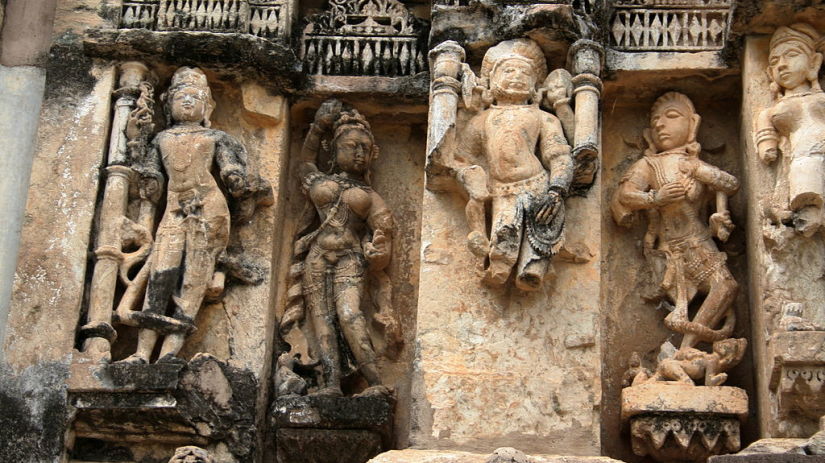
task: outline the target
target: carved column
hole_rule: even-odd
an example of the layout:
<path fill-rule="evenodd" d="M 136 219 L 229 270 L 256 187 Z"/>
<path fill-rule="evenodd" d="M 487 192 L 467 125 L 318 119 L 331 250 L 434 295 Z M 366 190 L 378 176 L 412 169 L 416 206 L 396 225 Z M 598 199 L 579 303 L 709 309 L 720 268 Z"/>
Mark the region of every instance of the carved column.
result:
<path fill-rule="evenodd" d="M 463 48 L 454 41 L 448 41 L 440 44 L 429 53 L 433 78 L 431 85 L 431 92 L 428 127 L 427 154 L 428 187 L 432 190 L 439 190 L 440 176 L 443 172 L 439 172 L 436 164 L 440 166 L 450 165 L 450 159 L 438 159 L 451 154 L 455 139 L 455 127 L 461 84 L 459 80 L 465 55 Z"/>
<path fill-rule="evenodd" d="M 110 343 L 114 341 L 116 334 L 111 324 L 113 299 L 122 255 L 121 253 L 120 218 L 125 215 L 129 197 L 130 178 L 133 172 L 128 166 L 127 139 L 125 131 L 130 113 L 134 108 L 140 92 L 139 85 L 147 78 L 148 68 L 140 62 L 128 62 L 121 65 L 120 88 L 114 92 L 116 99 L 108 159 L 107 176 L 99 223 L 97 247 L 95 253 L 97 259 L 92 278 L 87 324 L 82 327 L 82 334 L 90 337 L 84 342 L 84 351 L 98 360 L 110 361 Z"/>
<path fill-rule="evenodd" d="M 585 168 L 578 170 L 575 183 L 588 185 L 592 183 L 598 168 L 598 158 L 600 138 L 599 111 L 599 103 L 602 87 L 600 76 L 604 54 L 603 46 L 591 40 L 580 39 L 571 46 L 569 53 L 572 62 L 575 106 L 575 133 L 572 141 L 574 158 Z"/>

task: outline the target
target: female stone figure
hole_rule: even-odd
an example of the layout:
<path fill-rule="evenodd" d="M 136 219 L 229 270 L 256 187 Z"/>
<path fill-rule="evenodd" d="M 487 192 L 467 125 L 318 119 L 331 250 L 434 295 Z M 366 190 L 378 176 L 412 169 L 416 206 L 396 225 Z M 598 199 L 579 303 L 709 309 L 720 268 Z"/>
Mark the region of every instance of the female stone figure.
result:
<path fill-rule="evenodd" d="M 664 320 L 670 330 L 684 334 L 681 349 L 695 347 L 700 341 L 715 342 L 728 338 L 732 332 L 735 317 L 731 306 L 738 288 L 726 265 L 726 255 L 718 250 L 710 234 L 726 242 L 733 227 L 727 207 L 727 196 L 737 191 L 739 184 L 735 177 L 699 159 L 701 147 L 695 140 L 701 119 L 690 100 L 684 94 L 669 92 L 658 98 L 651 109 L 650 126 L 644 134 L 649 146 L 643 158 L 635 163 L 622 179 L 613 202 L 614 217 L 619 224 L 624 224 L 633 211 L 647 211 L 649 223 L 644 242 L 647 249 L 656 248 L 666 256 L 667 268 L 662 285 L 677 308 Z M 707 295 L 693 320 L 687 319 L 688 304 L 699 291 Z M 707 224 L 702 214 L 709 195 L 715 195 L 717 212 L 712 215 Z M 721 329 L 713 329 L 724 319 L 725 323 Z"/>
<path fill-rule="evenodd" d="M 806 236 L 812 236 L 823 224 L 823 197 L 825 193 L 825 165 L 825 94 L 820 87 L 818 75 L 824 57 L 821 53 L 822 38 L 811 25 L 800 23 L 777 29 L 771 40 L 768 71 L 775 103 L 761 113 L 757 121 L 756 142 L 759 155 L 764 162 L 770 164 L 776 159 L 781 149 L 788 162 L 789 210 L 781 213 L 779 219 L 791 219 L 797 231 Z"/>
<path fill-rule="evenodd" d="M 349 352 L 356 367 L 371 386 L 365 393 L 387 393 L 386 388 L 382 386 L 376 362 L 377 356 L 369 335 L 366 317 L 360 307 L 366 288 L 367 271 L 383 273 L 390 260 L 393 231 L 393 217 L 383 199 L 369 185 L 370 166 L 378 151 L 368 122 L 356 109 L 343 109 L 341 102 L 330 100 L 323 104 L 317 113 L 304 144 L 299 172 L 304 192 L 313 206 L 318 226 L 296 242 L 294 254 L 303 260 L 293 270 L 293 276 L 300 276 L 300 290 L 290 292 L 292 303 L 281 320 L 281 332 L 286 334 L 303 316 L 303 303 L 307 308 L 316 343 L 314 356 L 321 363 L 323 386 L 316 394 L 342 396 L 341 379 L 347 369 Z M 325 132 L 331 132 L 331 171 L 323 172 L 317 168 L 316 159 Z M 385 286 L 384 291 L 384 303 L 388 303 Z"/>

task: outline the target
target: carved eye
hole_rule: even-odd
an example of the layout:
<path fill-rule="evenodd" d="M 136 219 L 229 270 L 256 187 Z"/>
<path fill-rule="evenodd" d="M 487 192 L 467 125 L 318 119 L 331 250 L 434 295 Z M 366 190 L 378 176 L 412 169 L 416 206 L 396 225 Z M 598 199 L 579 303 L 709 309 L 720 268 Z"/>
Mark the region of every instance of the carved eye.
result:
<path fill-rule="evenodd" d="M 673 119 L 678 118 L 682 116 L 678 111 L 674 110 L 668 110 L 665 115 L 670 119 Z"/>

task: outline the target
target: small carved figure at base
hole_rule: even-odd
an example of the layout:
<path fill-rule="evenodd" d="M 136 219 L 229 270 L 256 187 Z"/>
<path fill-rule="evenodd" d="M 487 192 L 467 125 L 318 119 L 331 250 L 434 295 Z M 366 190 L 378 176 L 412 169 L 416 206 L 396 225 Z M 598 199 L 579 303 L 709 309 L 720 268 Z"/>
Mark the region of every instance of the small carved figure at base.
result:
<path fill-rule="evenodd" d="M 705 386 L 720 386 L 728 379 L 725 371 L 739 363 L 744 355 L 747 345 L 747 339 L 727 339 L 713 343 L 713 353 L 709 353 L 693 348 L 687 348 L 679 349 L 672 358 L 667 358 L 660 361 L 653 376 L 644 371 L 639 372 L 633 381 L 633 385 L 649 382 L 676 381 L 693 386 L 696 381 L 703 381 Z"/>

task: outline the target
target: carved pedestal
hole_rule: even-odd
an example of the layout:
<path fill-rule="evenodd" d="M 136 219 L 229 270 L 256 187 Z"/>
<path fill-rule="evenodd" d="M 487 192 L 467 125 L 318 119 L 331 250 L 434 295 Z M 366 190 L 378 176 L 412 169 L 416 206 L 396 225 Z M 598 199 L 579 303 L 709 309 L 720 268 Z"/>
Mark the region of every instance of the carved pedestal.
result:
<path fill-rule="evenodd" d="M 816 431 L 819 419 L 825 414 L 825 343 L 825 331 L 792 331 L 776 333 L 770 340 L 768 346 L 769 357 L 772 362 L 771 370 L 770 389 L 776 398 L 777 416 L 781 419 L 777 430 L 785 437 L 806 437 Z"/>
<path fill-rule="evenodd" d="M 271 412 L 272 425 L 275 432 L 278 463 L 362 463 L 392 447 L 392 429 L 394 402 L 393 398 L 377 395 L 365 397 L 339 397 L 299 396 L 279 398 L 273 405 Z"/>
<path fill-rule="evenodd" d="M 128 447 L 142 445 L 205 445 L 223 442 L 238 461 L 250 461 L 254 446 L 255 380 L 251 373 L 231 367 L 209 355 L 199 355 L 187 364 L 183 362 L 140 365 L 118 363 L 107 365 L 92 363 L 77 363 L 72 365 L 68 382 L 69 400 L 74 412 L 71 427 L 74 439 L 74 456 L 82 461 L 87 444 L 101 441 Z"/>
<path fill-rule="evenodd" d="M 712 455 L 736 452 L 740 446 L 740 424 L 748 414 L 748 400 L 746 392 L 740 388 L 721 386 L 694 386 L 671 383 L 655 383 L 630 387 L 622 390 L 622 420 L 629 425 L 634 453 L 641 456 L 647 455 L 659 462 L 704 462 Z"/>

